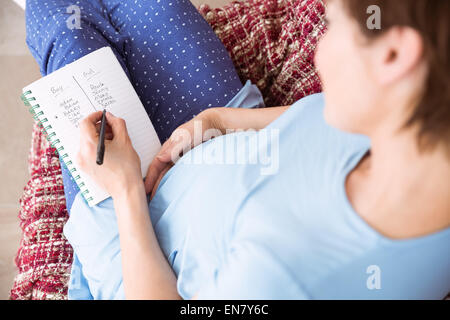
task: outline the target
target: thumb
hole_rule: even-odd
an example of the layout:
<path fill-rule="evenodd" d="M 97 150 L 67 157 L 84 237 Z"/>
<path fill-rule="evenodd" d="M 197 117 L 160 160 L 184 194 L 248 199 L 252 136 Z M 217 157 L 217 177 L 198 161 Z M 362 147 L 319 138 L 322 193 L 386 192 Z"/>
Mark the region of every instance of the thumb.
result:
<path fill-rule="evenodd" d="M 163 172 L 165 168 L 169 166 L 169 163 L 167 162 L 162 161 L 156 156 L 151 163 L 148 169 L 144 184 L 145 186 L 145 190 L 147 194 L 151 192 L 161 172 Z"/>
<path fill-rule="evenodd" d="M 165 142 L 156 156 L 157 159 L 162 162 L 167 162 L 165 163 L 171 162 L 172 159 L 171 158 L 172 150 L 174 146 L 170 139 L 169 140 Z"/>

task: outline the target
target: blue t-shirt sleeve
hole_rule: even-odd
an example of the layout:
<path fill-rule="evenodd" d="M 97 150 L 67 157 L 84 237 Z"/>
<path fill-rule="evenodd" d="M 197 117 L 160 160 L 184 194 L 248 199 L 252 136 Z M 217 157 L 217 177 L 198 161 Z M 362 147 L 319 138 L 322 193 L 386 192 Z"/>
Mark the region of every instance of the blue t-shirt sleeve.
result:
<path fill-rule="evenodd" d="M 307 294 L 294 279 L 290 273 L 289 269 L 272 254 L 268 249 L 250 241 L 242 242 L 231 247 L 226 257 L 226 261 L 200 289 L 196 296 L 199 300 L 206 299 L 221 299 L 225 300 L 232 299 L 242 300 L 287 299 L 310 299 Z"/>

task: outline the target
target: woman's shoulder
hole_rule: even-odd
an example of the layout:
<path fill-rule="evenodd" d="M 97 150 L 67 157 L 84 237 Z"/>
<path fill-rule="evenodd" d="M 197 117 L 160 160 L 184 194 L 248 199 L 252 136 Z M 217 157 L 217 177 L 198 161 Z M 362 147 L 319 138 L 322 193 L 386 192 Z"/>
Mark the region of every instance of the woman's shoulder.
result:
<path fill-rule="evenodd" d="M 296 113 L 296 114 L 300 113 L 305 116 L 310 117 L 318 117 L 323 114 L 323 110 L 325 106 L 325 101 L 323 93 L 316 93 L 318 94 L 313 94 L 300 99 L 293 103 L 289 109 Z"/>
<path fill-rule="evenodd" d="M 297 101 L 293 104 L 277 119 L 268 126 L 267 129 L 278 129 L 280 132 L 280 145 L 285 144 L 291 154 L 297 150 L 302 157 L 309 155 L 314 156 L 314 158 L 333 159 L 344 157 L 350 157 L 355 154 L 370 147 L 370 139 L 365 135 L 346 132 L 332 126 L 327 123 L 324 116 L 325 100 L 322 93 L 317 93 L 303 98 Z M 324 158 L 319 156 L 321 155 L 327 156 Z"/>
<path fill-rule="evenodd" d="M 294 102 L 283 114 L 265 128 L 270 130 L 275 129 L 275 130 L 280 129 L 285 136 L 291 134 L 296 135 L 301 131 L 317 129 L 326 125 L 323 117 L 324 101 L 323 93 L 321 93 L 308 96 Z"/>

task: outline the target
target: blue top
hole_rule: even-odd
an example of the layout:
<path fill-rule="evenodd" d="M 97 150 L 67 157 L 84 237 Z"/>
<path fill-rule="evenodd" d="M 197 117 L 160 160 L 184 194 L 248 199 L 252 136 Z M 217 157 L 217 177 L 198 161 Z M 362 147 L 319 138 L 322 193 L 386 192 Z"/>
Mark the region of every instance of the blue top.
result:
<path fill-rule="evenodd" d="M 323 96 L 319 94 L 299 100 L 264 130 L 257 132 L 242 132 L 216 138 L 194 149 L 183 157 L 164 177 L 149 207 L 152 221 L 160 244 L 177 276 L 178 291 L 183 298 L 190 298 L 197 294 L 199 299 L 397 299 L 442 299 L 450 290 L 450 228 L 424 237 L 405 240 L 392 240 L 383 236 L 368 225 L 353 209 L 346 195 L 344 180 L 370 148 L 370 140 L 365 136 L 345 133 L 326 124 L 323 117 Z M 82 251 L 79 244 L 73 249 Z"/>
<path fill-rule="evenodd" d="M 375 231 L 354 211 L 346 195 L 345 180 L 349 172 L 355 167 L 370 148 L 370 140 L 365 136 L 345 133 L 329 126 L 324 122 L 322 94 L 301 99 L 261 133 L 241 133 L 215 139 L 194 150 L 180 161 L 163 179 L 157 193 L 150 206 L 153 222 L 162 247 L 178 275 L 178 290 L 185 299 L 197 293 L 199 298 L 268 299 L 287 298 L 443 298 L 450 290 L 450 229 L 422 238 L 398 241 L 388 239 Z M 204 154 L 212 154 L 211 159 L 221 163 L 222 153 L 215 151 L 223 147 L 226 156 L 238 139 L 237 147 L 250 153 L 268 154 L 264 143 L 256 150 L 249 150 L 250 139 L 238 140 L 240 136 L 260 136 L 279 129 L 279 144 L 275 146 L 277 139 L 267 142 L 271 148 L 279 151 L 279 167 L 272 174 L 262 175 L 263 169 L 270 167 L 262 164 L 228 164 L 198 165 L 192 163 Z"/>

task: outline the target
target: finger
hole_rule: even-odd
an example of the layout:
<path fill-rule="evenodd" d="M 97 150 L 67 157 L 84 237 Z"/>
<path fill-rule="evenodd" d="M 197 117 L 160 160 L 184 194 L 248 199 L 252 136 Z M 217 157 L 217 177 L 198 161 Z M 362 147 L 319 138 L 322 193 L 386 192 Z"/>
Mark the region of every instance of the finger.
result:
<path fill-rule="evenodd" d="M 175 163 L 183 154 L 191 149 L 192 145 L 192 141 L 190 131 L 184 128 L 178 128 L 173 132 L 171 136 L 162 146 L 160 150 L 156 156 L 161 162 L 165 162 L 169 163 L 170 162 Z"/>
<path fill-rule="evenodd" d="M 101 120 L 102 116 L 102 111 L 99 111 L 92 113 L 83 119 L 80 123 L 80 133 L 82 138 L 85 138 L 90 140 L 93 142 L 96 140 L 97 134 L 96 126 L 97 122 Z"/>
<path fill-rule="evenodd" d="M 156 157 L 161 161 L 164 162 L 170 162 L 171 160 L 171 154 L 173 149 L 175 145 L 172 140 L 170 140 L 170 139 L 166 141 L 161 148 Z"/>
<path fill-rule="evenodd" d="M 114 136 L 113 136 L 112 132 L 108 133 L 105 133 L 105 140 L 113 140 Z"/>
<path fill-rule="evenodd" d="M 170 158 L 172 163 L 174 163 L 186 153 L 190 150 L 192 146 L 190 140 L 184 140 L 184 141 L 176 143 L 173 147 L 170 153 Z"/>
<path fill-rule="evenodd" d="M 192 138 L 191 134 L 189 130 L 184 128 L 179 128 L 175 130 L 169 140 L 170 144 L 169 149 L 165 150 L 168 154 L 161 155 L 166 159 L 170 156 L 170 160 L 174 163 L 185 153 L 191 149 L 192 145 Z"/>
<path fill-rule="evenodd" d="M 145 183 L 145 187 L 147 194 L 151 191 L 153 186 L 157 179 L 161 171 L 163 171 L 166 166 L 170 164 L 172 159 L 171 154 L 174 144 L 169 138 L 162 146 L 160 150 L 151 163 L 147 172 Z"/>
<path fill-rule="evenodd" d="M 147 172 L 147 173 L 144 184 L 145 185 L 145 189 L 147 194 L 151 192 L 151 191 L 161 172 L 163 172 L 165 168 L 169 166 L 169 164 L 160 160 L 156 157 L 155 157 L 151 163 Z"/>
<path fill-rule="evenodd" d="M 114 139 L 113 138 L 113 135 L 111 127 L 107 124 L 105 128 L 105 139 L 110 140 Z M 96 130 L 98 135 L 100 134 L 101 128 L 101 122 L 100 122 L 96 124 Z"/>

